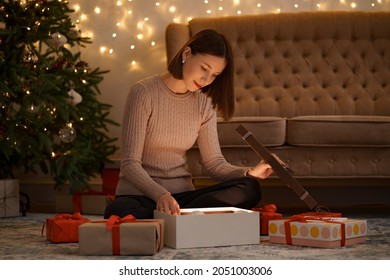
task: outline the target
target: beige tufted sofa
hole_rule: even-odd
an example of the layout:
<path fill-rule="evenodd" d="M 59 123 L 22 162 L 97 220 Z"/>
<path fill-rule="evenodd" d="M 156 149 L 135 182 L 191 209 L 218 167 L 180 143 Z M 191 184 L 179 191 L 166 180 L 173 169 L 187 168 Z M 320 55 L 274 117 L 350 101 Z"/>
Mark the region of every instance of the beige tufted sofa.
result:
<path fill-rule="evenodd" d="M 166 30 L 167 57 L 169 61 L 190 36 L 203 29 L 212 28 L 224 34 L 232 44 L 235 61 L 235 86 L 236 110 L 235 117 L 229 122 L 219 122 L 218 128 L 222 152 L 231 164 L 247 166 L 258 164 L 259 158 L 234 130 L 239 124 L 243 124 L 260 140 L 288 164 L 295 173 L 295 177 L 309 184 L 355 186 L 361 182 L 367 185 L 390 186 L 390 12 L 305 12 L 238 16 L 214 18 L 195 18 L 187 24 L 170 24 Z M 195 179 L 208 178 L 201 166 L 196 145 L 188 154 L 188 162 Z"/>

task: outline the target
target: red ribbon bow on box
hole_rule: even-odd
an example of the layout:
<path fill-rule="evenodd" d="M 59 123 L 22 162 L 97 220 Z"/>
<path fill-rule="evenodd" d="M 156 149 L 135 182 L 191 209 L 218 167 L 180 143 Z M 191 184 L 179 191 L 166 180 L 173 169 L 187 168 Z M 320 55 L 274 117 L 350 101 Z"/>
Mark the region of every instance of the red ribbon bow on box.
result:
<path fill-rule="evenodd" d="M 122 223 L 143 222 L 156 222 L 156 220 L 136 220 L 135 216 L 129 215 L 128 215 L 122 218 L 116 215 L 111 215 L 107 221 L 106 222 L 106 226 L 107 230 L 112 232 L 112 247 L 113 255 L 120 255 L 120 226 Z M 162 238 L 160 238 L 157 251 L 159 251 L 162 247 L 163 246 L 162 242 L 163 242 Z M 157 221 L 159 225 L 160 229 L 160 234 L 163 234 L 161 222 Z"/>
<path fill-rule="evenodd" d="M 55 215 L 53 219 L 58 220 L 71 220 L 69 219 L 78 220 L 85 220 L 89 221 L 89 219 L 82 217 L 81 213 L 80 212 L 76 212 L 72 214 L 64 213 L 66 214 L 59 214 Z"/>
<path fill-rule="evenodd" d="M 266 204 L 259 208 L 259 211 L 264 212 L 276 212 L 277 208 L 275 204 Z"/>
<path fill-rule="evenodd" d="M 80 212 L 76 212 L 72 214 L 65 213 L 61 214 L 56 214 L 53 218 L 49 218 L 51 221 L 66 220 L 78 220 L 86 222 L 89 222 L 89 219 L 83 217 Z M 48 223 L 48 219 L 43 223 L 41 234 L 43 237 L 44 233 L 45 225 Z"/>
<path fill-rule="evenodd" d="M 275 204 L 266 204 L 258 208 L 252 208 L 253 212 L 254 211 L 260 212 L 260 234 L 263 235 L 268 235 L 268 226 L 269 220 L 273 220 L 282 219 L 282 214 L 276 212 L 277 208 Z"/>
<path fill-rule="evenodd" d="M 111 215 L 107 221 L 106 222 L 106 226 L 107 230 L 112 231 L 113 231 L 114 226 L 118 226 L 122 223 L 127 222 L 132 222 L 136 221 L 136 218 L 132 215 L 128 215 L 122 218 L 116 215 Z"/>

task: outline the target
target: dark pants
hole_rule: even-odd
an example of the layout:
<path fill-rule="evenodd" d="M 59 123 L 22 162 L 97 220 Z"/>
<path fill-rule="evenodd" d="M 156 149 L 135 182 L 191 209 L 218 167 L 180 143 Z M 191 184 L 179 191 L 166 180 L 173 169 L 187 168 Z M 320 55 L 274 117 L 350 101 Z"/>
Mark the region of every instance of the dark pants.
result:
<path fill-rule="evenodd" d="M 194 208 L 217 207 L 235 207 L 245 209 L 250 209 L 256 206 L 259 202 L 261 198 L 261 193 L 260 186 L 257 180 L 248 177 L 241 178 L 227 181 L 208 187 L 197 189 L 197 190 L 178 193 L 172 195 L 176 200 L 181 208 Z M 115 200 L 109 205 L 107 207 L 104 214 L 104 218 L 108 218 L 112 215 L 116 215 L 123 217 L 129 214 L 133 215 L 136 219 L 148 219 L 153 218 L 153 212 L 156 208 L 156 202 L 146 196 L 140 195 L 124 195 L 122 196 L 117 196 Z"/>

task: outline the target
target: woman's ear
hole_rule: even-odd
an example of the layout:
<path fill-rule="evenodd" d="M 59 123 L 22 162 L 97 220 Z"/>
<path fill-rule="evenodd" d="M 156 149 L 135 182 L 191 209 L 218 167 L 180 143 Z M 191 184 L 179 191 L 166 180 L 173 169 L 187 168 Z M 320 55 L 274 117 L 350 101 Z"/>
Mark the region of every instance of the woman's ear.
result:
<path fill-rule="evenodd" d="M 191 49 L 188 45 L 187 47 L 185 47 L 182 53 L 182 63 L 186 63 L 185 62 L 187 58 L 191 53 Z"/>

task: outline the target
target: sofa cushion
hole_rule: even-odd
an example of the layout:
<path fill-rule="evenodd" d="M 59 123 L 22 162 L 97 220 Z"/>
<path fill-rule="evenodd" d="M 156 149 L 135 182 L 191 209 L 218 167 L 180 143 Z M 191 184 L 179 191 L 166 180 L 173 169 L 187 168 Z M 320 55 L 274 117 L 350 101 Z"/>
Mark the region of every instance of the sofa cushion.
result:
<path fill-rule="evenodd" d="M 207 28 L 213 28 L 225 35 L 232 47 L 235 65 L 234 81 L 236 98 L 236 116 L 266 116 L 289 117 L 308 115 L 379 115 L 390 116 L 389 71 L 390 55 L 390 12 L 355 12 L 333 11 L 331 12 L 314 12 L 267 14 L 209 18 L 194 18 L 187 24 L 191 35 Z"/>
<path fill-rule="evenodd" d="M 343 116 L 303 116 L 290 118 L 287 122 L 287 144 L 295 146 L 337 146 L 386 147 L 390 147 L 390 117 L 384 116 L 357 116 L 347 115 Z"/>
<path fill-rule="evenodd" d="M 224 122 L 219 119 L 218 126 L 218 133 L 219 137 L 220 145 L 224 147 L 241 146 L 249 146 L 236 131 L 236 129 L 239 125 L 243 125 L 260 141 L 267 146 L 279 146 L 285 144 L 286 134 L 286 119 L 279 117 L 236 117 L 228 122 Z"/>

